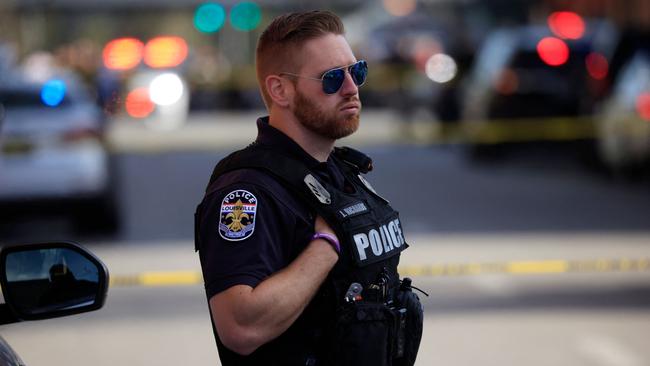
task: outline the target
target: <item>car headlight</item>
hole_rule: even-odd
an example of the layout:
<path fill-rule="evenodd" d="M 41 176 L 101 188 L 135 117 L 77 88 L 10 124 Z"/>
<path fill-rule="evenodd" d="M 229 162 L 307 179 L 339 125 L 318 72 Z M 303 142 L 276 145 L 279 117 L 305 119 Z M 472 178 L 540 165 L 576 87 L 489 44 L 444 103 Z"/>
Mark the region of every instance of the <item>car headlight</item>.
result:
<path fill-rule="evenodd" d="M 158 105 L 163 106 L 171 105 L 179 101 L 183 95 L 184 91 L 183 83 L 179 76 L 173 73 L 165 73 L 155 77 L 151 82 L 149 86 L 149 93 L 151 101 Z"/>

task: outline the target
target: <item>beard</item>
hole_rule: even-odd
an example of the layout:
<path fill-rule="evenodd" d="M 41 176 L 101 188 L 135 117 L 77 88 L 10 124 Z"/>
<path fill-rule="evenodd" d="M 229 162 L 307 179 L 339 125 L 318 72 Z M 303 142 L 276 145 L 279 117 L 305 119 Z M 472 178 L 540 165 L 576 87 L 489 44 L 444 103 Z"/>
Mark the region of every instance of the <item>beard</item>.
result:
<path fill-rule="evenodd" d="M 345 117 L 343 116 L 337 116 L 338 110 L 330 111 L 325 111 L 321 109 L 311 100 L 305 95 L 296 89 L 294 114 L 299 122 L 306 128 L 312 132 L 327 138 L 336 140 L 350 135 L 358 129 L 359 125 L 359 113 Z M 358 97 L 345 99 L 341 102 L 341 106 L 352 101 L 358 101 Z"/>

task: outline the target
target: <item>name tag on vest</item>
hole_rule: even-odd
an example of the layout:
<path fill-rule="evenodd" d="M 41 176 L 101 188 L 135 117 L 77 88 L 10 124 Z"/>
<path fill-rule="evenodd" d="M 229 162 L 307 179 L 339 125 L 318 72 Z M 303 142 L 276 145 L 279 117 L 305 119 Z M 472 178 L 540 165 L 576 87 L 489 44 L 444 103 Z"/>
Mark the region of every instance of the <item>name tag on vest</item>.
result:
<path fill-rule="evenodd" d="M 351 205 L 338 210 L 337 214 L 339 218 L 344 219 L 344 218 L 353 217 L 367 212 L 368 210 L 367 206 L 363 202 L 359 202 Z"/>
<path fill-rule="evenodd" d="M 405 241 L 402 230 L 401 223 L 397 217 L 385 224 L 370 228 L 366 227 L 363 231 L 354 233 L 352 236 L 354 246 L 353 251 L 357 264 L 361 267 L 386 259 L 398 254 L 408 246 Z"/>

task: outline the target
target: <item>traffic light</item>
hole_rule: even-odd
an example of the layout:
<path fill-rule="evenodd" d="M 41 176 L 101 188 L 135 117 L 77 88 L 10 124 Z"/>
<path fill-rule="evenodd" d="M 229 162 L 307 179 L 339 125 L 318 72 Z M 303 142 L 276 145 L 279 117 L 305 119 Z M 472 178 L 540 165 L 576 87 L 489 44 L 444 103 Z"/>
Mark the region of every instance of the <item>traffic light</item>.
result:
<path fill-rule="evenodd" d="M 207 33 L 213 33 L 219 31 L 224 25 L 226 18 L 226 11 L 222 5 L 218 3 L 205 3 L 197 7 L 194 17 L 194 25 L 200 32 Z M 237 4 L 230 9 L 229 19 L 231 24 L 234 29 L 245 32 L 254 30 L 258 27 L 261 21 L 262 14 L 260 6 L 256 3 L 251 1 L 245 1 Z"/>
<path fill-rule="evenodd" d="M 226 15 L 224 8 L 220 4 L 212 3 L 206 3 L 201 5 L 196 9 L 194 17 L 194 25 L 200 32 L 207 33 L 214 33 L 221 29 L 225 21 Z"/>
<path fill-rule="evenodd" d="M 233 7 L 230 13 L 230 21 L 233 27 L 234 28 L 240 31 L 251 31 L 258 27 L 261 20 L 261 11 L 260 6 L 253 2 L 242 2 Z"/>

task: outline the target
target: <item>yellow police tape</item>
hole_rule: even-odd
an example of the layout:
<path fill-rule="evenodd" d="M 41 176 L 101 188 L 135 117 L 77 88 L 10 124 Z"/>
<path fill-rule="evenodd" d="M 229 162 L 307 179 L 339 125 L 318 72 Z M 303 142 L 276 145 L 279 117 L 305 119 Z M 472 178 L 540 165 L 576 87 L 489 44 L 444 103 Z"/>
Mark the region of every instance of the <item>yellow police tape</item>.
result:
<path fill-rule="evenodd" d="M 597 134 L 595 122 L 592 117 L 574 117 L 572 118 L 541 118 L 510 120 L 494 120 L 482 123 L 475 123 L 467 122 L 463 123 L 465 135 L 468 142 L 493 144 L 493 143 L 510 142 L 520 142 L 540 140 L 551 141 L 565 141 L 596 138 Z"/>
<path fill-rule="evenodd" d="M 395 143 L 437 145 L 492 145 L 512 143 L 541 142 L 560 142 L 593 140 L 601 137 L 598 132 L 597 122 L 591 117 L 560 117 L 554 118 L 499 119 L 442 123 L 428 120 L 395 121 L 395 127 L 378 134 L 358 135 L 359 139 L 354 142 L 355 145 Z M 234 143 L 233 147 L 246 143 L 246 138 L 239 142 L 235 140 L 222 141 L 211 137 L 219 134 L 218 129 L 223 128 L 216 124 L 212 126 L 199 123 L 190 127 L 182 134 L 164 134 L 142 129 L 131 129 L 135 125 L 116 123 L 109 134 L 107 148 L 113 153 L 158 153 L 166 151 L 208 151 L 219 150 Z M 638 124 L 650 126 L 650 123 L 640 121 L 631 125 L 635 130 Z M 616 130 L 625 129 L 621 123 Z M 639 132 L 631 131 L 632 135 L 639 135 Z M 365 131 L 371 131 L 373 127 Z"/>
<path fill-rule="evenodd" d="M 457 144 L 461 143 L 484 144 L 493 144 L 538 141 L 568 141 L 594 139 L 598 137 L 596 122 L 592 117 L 556 117 L 554 118 L 499 119 L 476 121 L 464 121 L 457 123 L 440 124 L 431 135 L 429 143 L 440 144 Z"/>
<path fill-rule="evenodd" d="M 568 273 L 625 272 L 641 272 L 650 271 L 650 257 L 640 259 L 607 259 L 585 260 L 556 260 L 520 261 L 485 263 L 450 264 L 430 265 L 416 265 L 400 266 L 399 271 L 402 276 L 419 277 L 448 277 L 493 274 L 522 275 L 544 275 Z M 166 272 L 145 272 L 135 275 L 120 275 L 112 276 L 110 280 L 110 286 L 178 286 L 203 284 L 203 279 L 201 273 L 197 271 L 170 271 Z"/>

